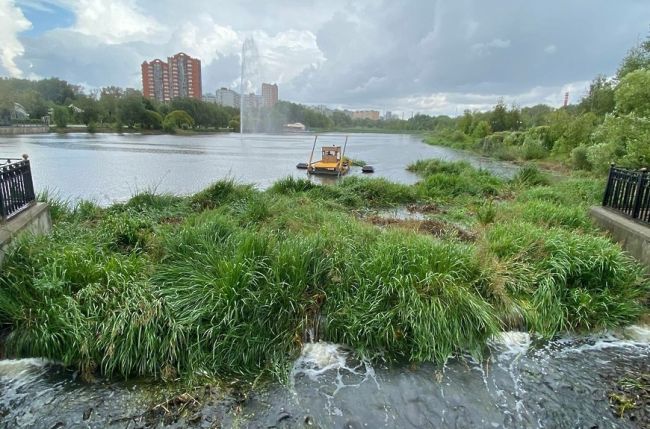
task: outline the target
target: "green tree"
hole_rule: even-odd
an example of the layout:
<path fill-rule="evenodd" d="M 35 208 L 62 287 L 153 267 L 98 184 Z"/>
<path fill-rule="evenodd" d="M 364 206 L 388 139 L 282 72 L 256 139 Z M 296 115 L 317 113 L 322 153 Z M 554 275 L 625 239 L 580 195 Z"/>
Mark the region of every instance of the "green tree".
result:
<path fill-rule="evenodd" d="M 166 115 L 163 122 L 163 129 L 168 132 L 173 132 L 179 128 L 184 129 L 188 129 L 194 126 L 194 121 L 192 117 L 186 112 L 181 110 L 175 110 Z"/>
<path fill-rule="evenodd" d="M 622 62 L 617 72 L 617 78 L 620 80 L 630 73 L 640 69 L 650 69 L 650 35 L 645 41 L 634 47 L 630 50 Z"/>
<path fill-rule="evenodd" d="M 462 117 L 458 121 L 458 129 L 464 133 L 470 135 L 472 131 L 474 120 L 471 110 L 465 110 Z"/>
<path fill-rule="evenodd" d="M 592 112 L 598 115 L 604 115 L 613 111 L 615 106 L 614 97 L 614 86 L 612 81 L 608 79 L 603 75 L 598 75 L 591 83 L 588 93 L 583 98 L 580 103 L 580 108 L 586 112 Z"/>
<path fill-rule="evenodd" d="M 620 81 L 616 89 L 615 94 L 616 107 L 619 114 L 627 114 L 632 113 L 641 117 L 650 117 L 650 69 L 640 69 L 629 73 Z"/>
<path fill-rule="evenodd" d="M 483 120 L 479 122 L 478 122 L 474 128 L 472 132 L 472 136 L 476 138 L 483 138 L 489 135 L 492 131 L 488 122 L 484 120 Z"/>
<path fill-rule="evenodd" d="M 508 125 L 508 111 L 503 99 L 499 99 L 496 106 L 490 114 L 490 120 L 489 120 L 492 131 L 497 132 L 506 130 Z"/>
<path fill-rule="evenodd" d="M 117 117 L 120 122 L 131 128 L 135 127 L 136 124 L 142 124 L 145 118 L 144 98 L 140 94 L 132 93 L 125 96 L 118 101 L 117 106 Z"/>
<path fill-rule="evenodd" d="M 66 128 L 69 120 L 69 114 L 68 109 L 62 106 L 58 106 L 54 108 L 53 115 L 53 120 L 57 128 Z"/>
<path fill-rule="evenodd" d="M 158 112 L 150 110 L 145 110 L 143 116 L 142 127 L 146 129 L 152 129 L 157 130 L 162 129 L 163 125 L 163 118 Z"/>

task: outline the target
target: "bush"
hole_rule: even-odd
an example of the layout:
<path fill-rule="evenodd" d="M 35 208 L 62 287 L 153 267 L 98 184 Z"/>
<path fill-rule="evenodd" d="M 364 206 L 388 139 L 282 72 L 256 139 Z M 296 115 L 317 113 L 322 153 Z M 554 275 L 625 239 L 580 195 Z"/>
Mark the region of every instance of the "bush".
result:
<path fill-rule="evenodd" d="M 529 186 L 548 185 L 550 182 L 548 176 L 541 172 L 538 168 L 533 165 L 527 165 L 519 169 L 519 170 L 515 175 L 512 180 L 512 182 L 521 185 Z"/>
<path fill-rule="evenodd" d="M 588 159 L 588 148 L 584 145 L 580 145 L 571 151 L 571 163 L 574 168 L 580 170 L 592 170 L 592 165 Z"/>
<path fill-rule="evenodd" d="M 97 130 L 97 124 L 94 122 L 92 121 L 88 123 L 87 128 L 87 132 L 90 133 L 95 133 Z"/>
<path fill-rule="evenodd" d="M 521 147 L 521 152 L 523 159 L 527 160 L 542 159 L 548 156 L 548 153 L 541 140 L 528 136 L 525 140 Z"/>

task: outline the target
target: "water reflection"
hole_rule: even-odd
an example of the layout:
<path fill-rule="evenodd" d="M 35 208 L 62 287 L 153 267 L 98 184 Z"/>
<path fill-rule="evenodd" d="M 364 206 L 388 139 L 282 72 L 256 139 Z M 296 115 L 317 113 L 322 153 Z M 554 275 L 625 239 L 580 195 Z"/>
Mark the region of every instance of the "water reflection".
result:
<path fill-rule="evenodd" d="M 60 197 L 72 200 L 83 198 L 102 204 L 125 200 L 138 191 L 154 189 L 159 192 L 185 194 L 197 192 L 216 180 L 228 177 L 263 188 L 270 186 L 275 181 L 289 175 L 305 177 L 305 171 L 296 169 L 297 162 L 307 162 L 313 143 L 313 134 L 274 135 L 246 135 L 242 141 L 239 134 L 220 134 L 184 136 L 117 134 L 91 134 L 80 133 L 59 135 L 54 134 L 8 137 L 0 137 L 0 157 L 15 157 L 26 152 L 33 162 L 33 175 L 37 190 L 47 189 L 56 191 Z M 404 169 L 408 164 L 419 159 L 434 158 L 449 160 L 467 160 L 475 166 L 488 169 L 501 176 L 510 177 L 516 170 L 515 166 L 447 148 L 430 146 L 422 143 L 421 136 L 390 134 L 351 134 L 346 155 L 352 158 L 362 160 L 375 167 L 374 177 L 383 177 L 392 181 L 410 184 L 418 180 L 417 176 Z M 342 144 L 343 134 L 329 133 L 319 137 L 318 145 Z M 362 175 L 360 168 L 354 167 L 350 174 Z M 331 182 L 332 178 L 316 178 L 325 182 Z"/>

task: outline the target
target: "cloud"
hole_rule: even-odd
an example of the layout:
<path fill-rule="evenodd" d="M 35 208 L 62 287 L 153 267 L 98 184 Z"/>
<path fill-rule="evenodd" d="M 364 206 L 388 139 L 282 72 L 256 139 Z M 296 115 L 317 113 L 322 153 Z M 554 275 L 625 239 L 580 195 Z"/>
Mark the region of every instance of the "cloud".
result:
<path fill-rule="evenodd" d="M 484 55 L 489 55 L 493 49 L 504 49 L 510 47 L 510 40 L 505 40 L 498 38 L 496 38 L 486 43 L 476 43 L 472 45 L 472 49 L 479 55 L 483 56 Z"/>
<path fill-rule="evenodd" d="M 557 49 L 556 45 L 552 44 L 549 45 L 548 45 L 544 48 L 544 52 L 548 54 L 554 54 L 557 50 Z"/>
<path fill-rule="evenodd" d="M 153 41 L 164 35 L 167 29 L 148 13 L 142 12 L 133 0 L 76 0 L 72 5 L 77 18 L 73 29 L 82 34 L 95 36 L 108 44 L 116 44 L 133 41 Z"/>
<path fill-rule="evenodd" d="M 21 77 L 23 74 L 22 70 L 16 65 L 15 59 L 24 54 L 24 49 L 23 45 L 18 38 L 18 33 L 31 29 L 31 23 L 26 19 L 21 10 L 15 4 L 13 0 L 0 0 L 0 63 L 9 75 L 15 77 Z"/>
<path fill-rule="evenodd" d="M 10 40 L 4 33 L 13 34 L 13 50 L 1 57 L 11 59 L 14 73 L 20 70 L 42 76 L 55 76 L 93 86 L 116 85 L 140 88 L 139 65 L 144 59 L 163 58 L 181 51 L 202 59 L 204 90 L 212 92 L 220 86 L 238 87 L 242 44 L 246 37 L 254 36 L 260 55 L 259 79 L 279 83 L 282 99 L 311 104 L 392 110 L 453 113 L 466 107 L 480 109 L 493 105 L 500 96 L 524 105 L 547 101 L 553 105 L 562 103 L 562 87 L 591 80 L 597 73 L 612 75 L 627 50 L 647 31 L 650 13 L 645 1 L 631 0 L 623 7 L 605 0 L 529 2 L 502 0 L 498 7 L 479 0 L 418 0 L 408 4 L 387 0 L 368 1 L 332 0 L 325 2 L 244 0 L 217 4 L 211 0 L 193 0 L 190 4 L 176 0 L 19 0 L 19 4 L 63 7 L 75 13 L 73 26 L 17 36 L 21 28 L 0 26 L 1 38 Z M 573 101 L 585 90 L 571 88 Z M 0 0 L 0 4 L 15 10 L 13 3 Z"/>

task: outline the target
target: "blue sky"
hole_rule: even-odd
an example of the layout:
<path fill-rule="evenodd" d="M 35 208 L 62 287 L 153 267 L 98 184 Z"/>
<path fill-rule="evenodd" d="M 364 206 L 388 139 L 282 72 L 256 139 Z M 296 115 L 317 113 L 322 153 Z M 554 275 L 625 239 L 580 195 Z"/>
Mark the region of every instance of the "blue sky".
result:
<path fill-rule="evenodd" d="M 32 24 L 32 28 L 22 33 L 23 36 L 33 37 L 41 35 L 46 32 L 53 29 L 71 27 L 74 23 L 75 17 L 74 12 L 60 4 L 39 1 L 19 0 L 15 4 L 20 7 L 24 15 Z"/>
<path fill-rule="evenodd" d="M 239 80 L 241 46 L 246 37 L 254 37 L 260 53 L 262 80 L 280 84 L 280 99 L 345 108 L 455 114 L 467 109 L 488 109 L 502 96 L 507 103 L 560 105 L 567 90 L 573 102 L 579 100 L 596 74 L 613 75 L 628 49 L 649 36 L 650 10 L 647 0 L 552 0 L 542 1 L 502 0 L 411 0 L 406 2 L 390 0 L 243 0 L 224 2 L 205 0 L 0 0 L 0 76 L 35 78 L 55 76 L 92 89 L 111 85 L 140 88 L 140 64 L 145 60 L 167 57 L 181 50 L 202 60 L 204 93 L 212 93 L 221 86 L 236 88 Z"/>

